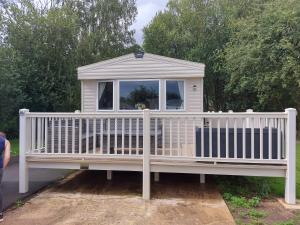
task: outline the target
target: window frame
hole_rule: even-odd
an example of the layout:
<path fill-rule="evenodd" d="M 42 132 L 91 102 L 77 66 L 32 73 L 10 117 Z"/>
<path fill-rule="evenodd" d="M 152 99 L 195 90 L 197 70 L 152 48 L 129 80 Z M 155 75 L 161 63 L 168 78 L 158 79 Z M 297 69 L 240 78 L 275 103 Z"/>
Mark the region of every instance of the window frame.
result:
<path fill-rule="evenodd" d="M 164 83 L 164 90 L 165 94 L 164 99 L 165 97 L 164 102 L 165 104 L 164 109 L 166 111 L 175 112 L 182 111 L 186 111 L 186 80 L 184 79 L 166 79 Z M 181 109 L 167 109 L 167 81 L 181 81 L 183 82 L 184 90 L 184 95 L 183 102 L 184 100 L 183 108 Z"/>
<path fill-rule="evenodd" d="M 115 80 L 98 80 L 97 83 L 97 91 L 96 106 L 97 112 L 111 112 L 115 111 Z M 113 86 L 113 95 L 112 99 L 113 101 L 112 105 L 112 109 L 99 109 L 99 83 L 103 83 L 104 82 L 112 82 Z"/>
<path fill-rule="evenodd" d="M 158 86 L 159 84 L 158 91 L 158 109 L 148 109 L 151 111 L 159 112 L 161 109 L 161 80 L 159 79 L 121 79 L 123 80 L 118 80 L 117 85 L 118 92 L 117 99 L 117 108 L 118 112 L 140 112 L 144 110 L 136 109 L 120 109 L 120 82 L 127 81 L 133 81 L 131 82 L 138 81 L 158 81 Z"/>

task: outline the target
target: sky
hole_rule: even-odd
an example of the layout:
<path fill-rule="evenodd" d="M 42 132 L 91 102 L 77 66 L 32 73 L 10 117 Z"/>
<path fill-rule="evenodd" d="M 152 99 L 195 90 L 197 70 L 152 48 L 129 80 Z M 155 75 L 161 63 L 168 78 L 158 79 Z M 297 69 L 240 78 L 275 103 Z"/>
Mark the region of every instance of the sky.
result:
<path fill-rule="evenodd" d="M 136 16 L 136 20 L 132 26 L 133 29 L 135 29 L 135 38 L 138 44 L 142 44 L 143 42 L 143 33 L 142 29 L 148 24 L 149 24 L 152 19 L 158 11 L 162 11 L 166 6 L 168 0 L 136 0 L 137 5 L 138 15 Z"/>

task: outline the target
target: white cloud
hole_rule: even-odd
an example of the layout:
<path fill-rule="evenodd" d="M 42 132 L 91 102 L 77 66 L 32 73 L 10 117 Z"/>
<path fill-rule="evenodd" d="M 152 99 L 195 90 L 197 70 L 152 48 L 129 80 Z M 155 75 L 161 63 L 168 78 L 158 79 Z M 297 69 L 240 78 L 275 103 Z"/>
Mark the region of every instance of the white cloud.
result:
<path fill-rule="evenodd" d="M 152 0 L 154 1 L 148 0 L 137 0 L 137 6 L 138 14 L 135 22 L 132 26 L 133 29 L 135 29 L 135 38 L 138 44 L 142 44 L 143 40 L 143 33 L 142 29 L 149 23 L 158 11 L 162 11 L 166 6 L 168 0 Z"/>

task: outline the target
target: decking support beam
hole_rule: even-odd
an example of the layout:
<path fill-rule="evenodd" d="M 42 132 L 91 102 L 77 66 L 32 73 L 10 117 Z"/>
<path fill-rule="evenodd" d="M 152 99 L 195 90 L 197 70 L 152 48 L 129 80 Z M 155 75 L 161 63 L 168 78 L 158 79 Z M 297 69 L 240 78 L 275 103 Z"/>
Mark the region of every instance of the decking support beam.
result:
<path fill-rule="evenodd" d="M 159 182 L 160 176 L 159 172 L 154 172 L 154 180 L 155 182 Z"/>
<path fill-rule="evenodd" d="M 143 127 L 144 131 L 143 138 L 143 199 L 146 200 L 150 200 L 150 181 L 151 183 L 150 174 L 150 113 L 149 109 L 145 109 L 143 112 Z"/>
<path fill-rule="evenodd" d="M 200 174 L 200 183 L 203 184 L 205 183 L 205 174 Z"/>
<path fill-rule="evenodd" d="M 111 170 L 107 170 L 107 180 L 112 180 L 112 171 Z"/>
<path fill-rule="evenodd" d="M 28 182 L 29 184 L 28 175 L 28 167 L 26 159 L 27 144 L 28 138 L 26 114 L 29 113 L 29 109 L 21 109 L 19 112 L 19 144 L 20 148 L 19 155 L 19 193 L 24 193 L 28 192 Z"/>
<path fill-rule="evenodd" d="M 296 109 L 290 108 L 285 110 L 285 111 L 288 115 L 287 122 L 287 126 L 286 130 L 287 130 L 286 150 L 287 166 L 285 184 L 285 199 L 286 203 L 291 204 L 296 204 L 296 117 L 297 113 Z"/>

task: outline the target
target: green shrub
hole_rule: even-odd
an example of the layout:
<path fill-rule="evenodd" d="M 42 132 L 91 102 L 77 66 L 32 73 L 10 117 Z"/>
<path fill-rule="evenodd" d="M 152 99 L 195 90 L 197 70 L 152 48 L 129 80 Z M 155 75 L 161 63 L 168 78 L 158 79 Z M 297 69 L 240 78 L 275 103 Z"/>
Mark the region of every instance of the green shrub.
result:
<path fill-rule="evenodd" d="M 256 196 L 257 197 L 254 197 L 248 200 L 249 206 L 252 207 L 257 207 L 261 201 L 261 198 Z"/>
<path fill-rule="evenodd" d="M 246 197 L 235 196 L 230 193 L 224 193 L 223 196 L 225 200 L 226 201 L 230 203 L 231 205 L 232 206 L 236 208 L 254 208 L 258 206 L 260 204 L 261 198 L 257 197 L 253 197 L 249 199 L 244 198 Z"/>
<path fill-rule="evenodd" d="M 249 208 L 246 206 L 248 206 L 246 198 L 242 197 L 234 196 L 232 196 L 230 200 L 230 203 L 235 207 L 240 207 Z"/>
<path fill-rule="evenodd" d="M 263 211 L 259 211 L 255 209 L 250 209 L 248 213 L 248 215 L 252 218 L 263 218 L 267 216 L 267 213 Z"/>

